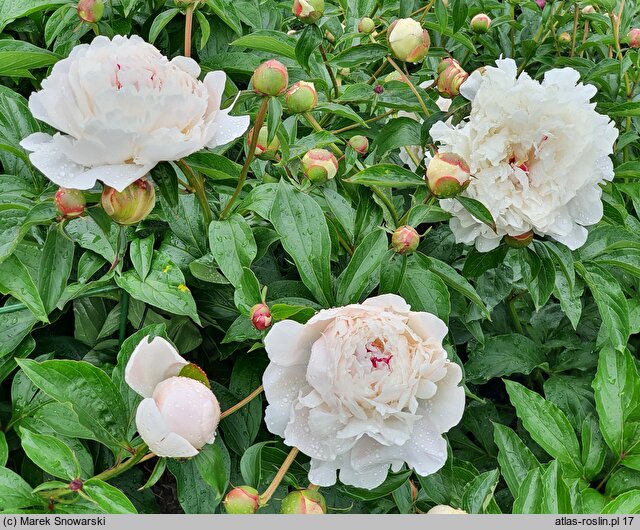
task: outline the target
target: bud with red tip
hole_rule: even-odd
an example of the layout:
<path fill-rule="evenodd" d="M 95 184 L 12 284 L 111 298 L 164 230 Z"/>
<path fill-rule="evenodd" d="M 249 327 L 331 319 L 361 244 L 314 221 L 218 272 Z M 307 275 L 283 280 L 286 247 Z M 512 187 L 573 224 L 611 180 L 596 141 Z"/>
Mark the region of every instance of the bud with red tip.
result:
<path fill-rule="evenodd" d="M 311 110 L 318 104 L 318 95 L 314 85 L 312 82 L 300 81 L 291 86 L 287 91 L 285 98 L 286 105 L 291 113 L 303 113 Z"/>
<path fill-rule="evenodd" d="M 469 75 L 454 58 L 445 58 L 439 63 L 438 67 L 437 88 L 441 95 L 452 98 L 460 94 L 460 86 L 465 82 Z"/>
<path fill-rule="evenodd" d="M 489 29 L 491 24 L 491 20 L 489 16 L 483 13 L 479 13 L 472 18 L 470 22 L 470 27 L 473 32 L 478 33 L 486 33 Z"/>
<path fill-rule="evenodd" d="M 394 56 L 400 60 L 415 63 L 421 61 L 427 55 L 430 45 L 430 38 L 428 33 L 417 20 L 409 18 L 395 20 L 388 28 L 387 37 L 389 47 Z"/>
<path fill-rule="evenodd" d="M 79 18 L 85 22 L 92 23 L 98 22 L 103 16 L 105 7 L 103 0 L 79 0 L 79 1 L 76 7 Z"/>
<path fill-rule="evenodd" d="M 121 193 L 113 188 L 105 185 L 101 196 L 101 204 L 106 213 L 116 222 L 123 225 L 129 225 L 136 224 L 147 216 L 153 209 L 155 205 L 155 190 L 152 182 L 144 176 L 125 188 Z"/>
<path fill-rule="evenodd" d="M 227 494 L 223 502 L 225 510 L 228 514 L 255 514 L 260 506 L 259 492 L 254 488 L 247 486 L 241 486 L 233 489 Z"/>
<path fill-rule="evenodd" d="M 271 143 L 268 143 L 268 129 L 266 125 L 263 125 L 260 130 L 255 148 L 254 155 L 259 158 L 266 160 L 272 160 L 275 158 L 280 146 L 280 142 L 277 136 L 272 139 Z M 247 134 L 247 139 L 250 146 L 253 136 L 254 128 L 251 128 Z"/>
<path fill-rule="evenodd" d="M 323 149 L 312 149 L 305 154 L 302 159 L 302 167 L 304 175 L 313 183 L 320 184 L 335 177 L 339 166 L 336 157 L 330 151 Z"/>
<path fill-rule="evenodd" d="M 54 199 L 55 206 L 61 215 L 66 218 L 74 218 L 79 216 L 84 212 L 86 204 L 86 200 L 83 192 L 75 189 L 69 189 L 60 187 L 56 193 Z"/>
<path fill-rule="evenodd" d="M 76 492 L 82 490 L 83 486 L 83 481 L 79 478 L 75 478 L 70 482 L 68 486 L 70 490 Z"/>
<path fill-rule="evenodd" d="M 429 162 L 426 175 L 428 184 L 430 189 L 433 194 L 440 198 L 449 198 L 458 195 L 468 184 L 470 176 L 470 171 L 466 162 L 460 157 L 453 153 L 437 153 Z"/>
<path fill-rule="evenodd" d="M 571 35 L 567 32 L 563 32 L 559 35 L 558 40 L 559 42 L 564 45 L 569 45 L 571 42 Z"/>
<path fill-rule="evenodd" d="M 584 7 L 583 7 L 581 11 L 581 12 L 583 15 L 587 15 L 595 13 L 595 9 L 594 9 L 593 5 L 588 5 Z"/>
<path fill-rule="evenodd" d="M 532 231 L 529 231 L 522 234 L 511 236 L 513 235 L 508 235 L 504 236 L 503 240 L 509 247 L 514 248 L 523 248 L 528 246 L 533 240 L 534 235 Z"/>
<path fill-rule="evenodd" d="M 640 28 L 633 28 L 628 32 L 627 36 L 629 45 L 632 48 L 639 48 L 640 46 Z"/>
<path fill-rule="evenodd" d="M 359 22 L 358 27 L 358 31 L 361 33 L 368 34 L 372 33 L 375 29 L 375 22 L 371 18 L 367 17 L 363 17 Z"/>
<path fill-rule="evenodd" d="M 545 8 L 546 4 L 546 0 L 535 0 L 535 2 L 542 11 Z"/>
<path fill-rule="evenodd" d="M 323 496 L 316 490 L 312 490 L 307 489 L 292 492 L 285 497 L 282 502 L 280 512 L 282 514 L 326 514 L 326 502 Z"/>
<path fill-rule="evenodd" d="M 360 135 L 355 135 L 349 140 L 349 144 L 355 151 L 361 155 L 366 155 L 368 151 L 369 146 L 369 142 L 367 137 Z"/>
<path fill-rule="evenodd" d="M 258 66 L 255 71 L 252 78 L 254 91 L 261 95 L 278 96 L 284 93 L 288 85 L 288 70 L 283 64 L 276 60 L 271 59 Z"/>
<path fill-rule="evenodd" d="M 402 255 L 413 253 L 418 247 L 420 241 L 420 237 L 417 231 L 412 227 L 407 224 L 396 229 L 392 235 L 391 246 L 395 252 Z"/>
<path fill-rule="evenodd" d="M 253 325 L 258 331 L 263 331 L 270 327 L 272 322 L 272 316 L 269 308 L 266 303 L 260 303 L 253 306 L 250 311 L 250 318 Z"/>
<path fill-rule="evenodd" d="M 297 18 L 304 23 L 309 24 L 317 22 L 322 16 L 324 12 L 325 6 L 324 0 L 294 0 L 292 11 Z"/>

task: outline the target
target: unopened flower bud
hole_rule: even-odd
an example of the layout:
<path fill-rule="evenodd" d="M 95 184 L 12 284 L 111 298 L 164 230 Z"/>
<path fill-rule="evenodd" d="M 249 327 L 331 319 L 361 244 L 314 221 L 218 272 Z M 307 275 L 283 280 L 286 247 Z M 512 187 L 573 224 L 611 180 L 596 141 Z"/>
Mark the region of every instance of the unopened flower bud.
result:
<path fill-rule="evenodd" d="M 286 105 L 291 113 L 303 113 L 311 110 L 318 104 L 318 95 L 313 83 L 304 81 L 299 81 L 290 87 L 287 91 L 285 98 Z"/>
<path fill-rule="evenodd" d="M 374 93 L 377 95 L 384 93 L 384 88 L 382 85 L 378 84 L 376 84 L 373 89 Z"/>
<path fill-rule="evenodd" d="M 420 241 L 420 237 L 417 231 L 412 227 L 407 224 L 396 229 L 392 235 L 391 246 L 395 252 L 402 255 L 413 253 L 417 248 Z"/>
<path fill-rule="evenodd" d="M 311 24 L 317 22 L 322 16 L 324 12 L 325 6 L 324 0 L 294 0 L 292 12 L 302 23 Z"/>
<path fill-rule="evenodd" d="M 533 240 L 534 235 L 532 231 L 529 231 L 522 234 L 516 235 L 508 235 L 504 236 L 503 240 L 509 247 L 514 248 L 523 248 L 528 246 Z"/>
<path fill-rule="evenodd" d="M 280 513 L 285 514 L 326 514 L 326 502 L 323 496 L 316 490 L 299 490 L 289 494 L 282 500 Z"/>
<path fill-rule="evenodd" d="M 280 146 L 280 142 L 277 136 L 277 134 L 268 145 L 268 129 L 266 125 L 263 125 L 260 130 L 254 153 L 256 157 L 266 160 L 273 160 L 278 152 Z M 247 134 L 248 143 L 251 144 L 253 136 L 254 128 L 251 128 Z"/>
<path fill-rule="evenodd" d="M 384 78 L 384 83 L 386 83 L 392 81 L 403 81 L 403 79 L 402 75 L 398 72 L 394 70 L 390 73 Z"/>
<path fill-rule="evenodd" d="M 92 23 L 98 22 L 102 17 L 105 9 L 103 0 L 79 0 L 79 1 L 76 7 L 79 18 L 85 22 Z"/>
<path fill-rule="evenodd" d="M 313 183 L 320 184 L 325 182 L 330 179 L 334 178 L 338 169 L 338 162 L 334 155 L 329 151 L 324 149 L 312 149 L 305 154 L 302 159 L 302 166 L 304 175 Z"/>
<path fill-rule="evenodd" d="M 581 12 L 583 15 L 587 15 L 595 13 L 595 9 L 594 9 L 593 5 L 588 5 L 584 7 L 583 7 L 581 11 Z"/>
<path fill-rule="evenodd" d="M 483 13 L 479 13 L 472 18 L 470 22 L 470 27 L 473 32 L 478 33 L 486 33 L 489 29 L 491 24 L 491 20 L 489 16 Z"/>
<path fill-rule="evenodd" d="M 362 155 L 366 155 L 368 151 L 369 146 L 369 142 L 367 137 L 360 135 L 354 135 L 349 141 L 349 143 L 354 150 L 358 153 Z"/>
<path fill-rule="evenodd" d="M 105 185 L 101 196 L 101 204 L 106 213 L 116 222 L 123 225 L 129 225 L 136 224 L 147 216 L 153 209 L 155 205 L 155 190 L 152 182 L 144 176 L 125 188 L 121 193 L 113 188 Z"/>
<path fill-rule="evenodd" d="M 563 32 L 559 35 L 558 40 L 559 42 L 564 45 L 569 45 L 571 42 L 571 35 L 567 32 Z"/>
<path fill-rule="evenodd" d="M 437 88 L 441 95 L 452 98 L 460 94 L 460 86 L 465 82 L 469 75 L 460 65 L 455 59 L 449 58 L 445 58 L 439 63 L 438 68 Z"/>
<path fill-rule="evenodd" d="M 403 61 L 415 63 L 421 61 L 427 55 L 430 45 L 430 38 L 428 32 L 424 29 L 418 21 L 410 18 L 398 19 L 389 26 L 387 34 L 388 44 L 391 51 L 395 57 Z"/>
<path fill-rule="evenodd" d="M 55 205 L 59 213 L 66 218 L 72 218 L 80 216 L 84 212 L 86 204 L 86 200 L 83 192 L 79 190 L 63 188 L 61 186 L 55 194 L 54 201 Z"/>
<path fill-rule="evenodd" d="M 627 36 L 629 45 L 632 48 L 639 48 L 640 46 L 640 28 L 633 28 L 628 32 Z"/>
<path fill-rule="evenodd" d="M 227 494 L 223 502 L 225 510 L 228 514 L 255 514 L 259 508 L 260 504 L 259 498 L 260 496 L 257 490 L 249 486 L 241 486 L 233 489 Z"/>
<path fill-rule="evenodd" d="M 258 66 L 255 71 L 252 78 L 254 91 L 261 95 L 278 96 L 284 93 L 288 85 L 288 72 L 286 67 L 277 60 L 271 59 Z"/>
<path fill-rule="evenodd" d="M 70 482 L 68 486 L 71 491 L 78 491 L 82 490 L 83 486 L 83 481 L 79 478 L 75 478 Z"/>
<path fill-rule="evenodd" d="M 330 30 L 325 30 L 324 37 L 332 44 L 334 44 L 336 39 L 334 34 L 329 31 Z"/>
<path fill-rule="evenodd" d="M 253 325 L 258 331 L 263 331 L 271 326 L 272 320 L 272 316 L 269 308 L 267 304 L 263 303 L 260 303 L 253 306 L 250 311 L 250 318 Z"/>
<path fill-rule="evenodd" d="M 456 515 L 467 514 L 467 512 L 463 510 L 454 508 L 448 505 L 436 505 L 426 512 L 427 514 L 438 515 Z"/>
<path fill-rule="evenodd" d="M 367 17 L 363 17 L 359 22 L 358 26 L 358 30 L 360 33 L 371 34 L 375 29 L 375 22 L 371 18 Z"/>
<path fill-rule="evenodd" d="M 546 4 L 546 0 L 535 0 L 535 2 L 542 11 L 545 8 Z"/>
<path fill-rule="evenodd" d="M 342 77 L 346 77 L 350 75 L 351 73 L 351 72 L 350 68 L 343 67 L 345 68 L 339 68 L 338 74 Z"/>
<path fill-rule="evenodd" d="M 458 195 L 468 184 L 470 176 L 470 171 L 466 162 L 460 157 L 453 153 L 437 153 L 429 162 L 426 174 L 429 187 L 432 193 L 439 198 L 449 198 Z"/>

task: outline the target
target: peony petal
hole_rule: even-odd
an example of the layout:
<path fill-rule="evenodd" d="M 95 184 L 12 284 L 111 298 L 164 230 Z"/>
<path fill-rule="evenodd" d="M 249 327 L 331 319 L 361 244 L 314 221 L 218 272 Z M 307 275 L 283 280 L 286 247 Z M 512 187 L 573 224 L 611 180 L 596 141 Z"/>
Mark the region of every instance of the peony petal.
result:
<path fill-rule="evenodd" d="M 369 307 L 378 307 L 385 310 L 389 310 L 401 313 L 406 313 L 410 312 L 411 307 L 401 296 L 393 294 L 385 294 L 369 298 L 361 304 L 362 306 Z"/>
<path fill-rule="evenodd" d="M 206 146 L 212 148 L 229 143 L 243 135 L 248 129 L 250 122 L 250 116 L 229 116 L 229 108 L 218 112 L 214 121 L 210 126 L 210 131 L 207 135 L 211 137 L 207 141 Z"/>
<path fill-rule="evenodd" d="M 185 458 L 197 455 L 198 451 L 186 440 L 175 433 L 171 433 L 154 400 L 150 398 L 142 400 L 137 410 L 136 417 L 136 425 L 139 433 L 143 440 L 149 447 L 150 451 L 161 457 Z"/>
<path fill-rule="evenodd" d="M 413 436 L 403 447 L 404 459 L 409 467 L 413 468 L 416 473 L 421 476 L 427 476 L 436 472 L 443 467 L 448 457 L 446 440 L 441 435 L 430 430 L 428 422 L 417 422 L 414 427 L 414 432 Z"/>
<path fill-rule="evenodd" d="M 462 371 L 459 365 L 449 360 L 446 365 L 447 372 L 444 378 L 437 381 L 437 392 L 433 397 L 422 404 L 418 410 L 418 414 L 424 415 L 420 421 L 428 420 L 433 430 L 442 433 L 446 432 L 460 422 L 464 412 L 465 398 L 464 387 L 458 386 L 462 378 Z"/>
<path fill-rule="evenodd" d="M 343 462 L 340 468 L 339 475 L 340 480 L 343 484 L 371 490 L 381 485 L 386 480 L 389 469 L 389 463 L 369 466 L 366 470 L 360 471 L 356 471 L 344 457 Z"/>
<path fill-rule="evenodd" d="M 342 459 L 340 457 L 333 461 L 325 461 L 312 458 L 310 462 L 310 468 L 308 478 L 311 483 L 323 487 L 333 486 L 337 480 L 337 471 L 341 464 Z"/>
<path fill-rule="evenodd" d="M 150 343 L 147 335 L 140 342 L 134 350 L 125 368 L 125 380 L 132 389 L 143 397 L 148 398 L 152 396 L 154 390 L 158 384 L 167 378 L 177 376 L 183 367 L 190 363 L 182 357 L 168 341 L 161 337 L 155 337 Z"/>
<path fill-rule="evenodd" d="M 191 76 L 196 79 L 200 76 L 201 69 L 197 62 L 193 59 L 189 57 L 181 56 L 175 56 L 170 62 L 170 63 Z"/>
<path fill-rule="evenodd" d="M 283 438 L 285 429 L 290 419 L 292 405 L 303 387 L 308 386 L 306 380 L 306 366 L 300 365 L 284 367 L 270 362 L 263 375 L 263 386 L 268 405 L 265 412 L 265 423 L 269 431 Z"/>
<path fill-rule="evenodd" d="M 222 71 L 214 71 L 207 73 L 203 80 L 203 83 L 209 94 L 209 105 L 208 112 L 219 111 L 226 84 L 227 78 L 226 74 Z M 233 107 L 232 103 L 231 107 Z"/>
<path fill-rule="evenodd" d="M 285 367 L 308 362 L 314 337 L 309 335 L 306 331 L 305 326 L 292 320 L 284 320 L 274 324 L 264 340 L 264 346 L 270 360 L 276 364 Z"/>
<path fill-rule="evenodd" d="M 412 312 L 409 317 L 408 324 L 413 330 L 425 340 L 429 340 L 434 342 L 441 343 L 448 333 L 448 329 L 446 325 L 441 319 L 434 315 L 426 312 Z"/>

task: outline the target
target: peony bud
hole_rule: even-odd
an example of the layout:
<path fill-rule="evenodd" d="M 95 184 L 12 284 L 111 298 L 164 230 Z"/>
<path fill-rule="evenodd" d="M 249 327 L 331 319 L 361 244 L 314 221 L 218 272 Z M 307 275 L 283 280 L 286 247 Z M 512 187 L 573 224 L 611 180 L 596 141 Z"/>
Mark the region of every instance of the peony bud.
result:
<path fill-rule="evenodd" d="M 66 218 L 72 218 L 80 216 L 84 212 L 86 204 L 86 200 L 83 192 L 75 189 L 68 189 L 60 187 L 56 193 L 54 199 L 55 206 L 61 215 Z"/>
<path fill-rule="evenodd" d="M 523 248 L 528 246 L 533 240 L 534 235 L 532 231 L 530 231 L 515 236 L 509 235 L 505 235 L 503 239 L 508 246 L 512 248 Z"/>
<path fill-rule="evenodd" d="M 489 29 L 491 24 L 491 20 L 489 16 L 483 13 L 479 13 L 472 18 L 470 22 L 470 27 L 473 32 L 478 33 L 486 33 Z"/>
<path fill-rule="evenodd" d="M 324 12 L 325 6 L 324 0 L 294 0 L 292 12 L 302 23 L 311 24 L 317 22 L 322 16 Z"/>
<path fill-rule="evenodd" d="M 463 510 L 454 508 L 448 505 L 436 505 L 426 512 L 427 514 L 438 515 L 456 515 L 467 514 L 467 512 Z"/>
<path fill-rule="evenodd" d="M 428 32 L 424 29 L 418 21 L 410 18 L 398 19 L 391 24 L 388 29 L 387 36 L 389 48 L 397 59 L 414 63 L 421 61 L 427 55 L 430 45 L 430 38 Z"/>
<path fill-rule="evenodd" d="M 277 60 L 271 59 L 258 66 L 255 71 L 252 79 L 254 91 L 261 95 L 278 96 L 284 93 L 288 85 L 288 72 L 286 67 Z"/>
<path fill-rule="evenodd" d="M 468 166 L 462 158 L 453 153 L 437 153 L 429 162 L 426 174 L 429 187 L 432 193 L 440 198 L 449 198 L 457 195 L 467 186 L 470 176 L 470 171 Z"/>
<path fill-rule="evenodd" d="M 260 303 L 253 306 L 250 311 L 250 318 L 254 327 L 259 331 L 263 331 L 271 326 L 272 318 L 270 310 L 267 304 L 263 303 Z"/>
<path fill-rule="evenodd" d="M 592 5 L 588 5 L 583 8 L 582 8 L 581 12 L 583 15 L 587 15 L 595 13 L 595 10 L 593 6 Z"/>
<path fill-rule="evenodd" d="M 314 84 L 310 82 L 300 81 L 290 87 L 287 92 L 285 98 L 286 105 L 291 113 L 303 113 L 311 110 L 318 104 L 318 96 Z"/>
<path fill-rule="evenodd" d="M 81 491 L 83 488 L 84 483 L 83 482 L 80 478 L 75 478 L 70 482 L 68 486 L 71 491 Z"/>
<path fill-rule="evenodd" d="M 84 21 L 90 23 L 96 23 L 101 19 L 104 13 L 104 4 L 103 0 L 79 0 L 79 1 L 76 7 L 79 18 Z"/>
<path fill-rule="evenodd" d="M 354 150 L 358 153 L 362 155 L 366 155 L 368 151 L 369 146 L 369 142 L 367 137 L 360 135 L 354 135 L 349 141 L 349 143 Z"/>
<path fill-rule="evenodd" d="M 437 88 L 441 95 L 451 98 L 459 95 L 460 86 L 465 82 L 469 75 L 460 65 L 455 59 L 449 58 L 445 58 L 438 64 L 438 75 L 436 83 Z"/>
<path fill-rule="evenodd" d="M 228 514 L 255 514 L 260 506 L 259 492 L 255 489 L 249 486 L 241 486 L 233 489 L 227 494 L 223 502 L 225 510 Z"/>
<path fill-rule="evenodd" d="M 282 500 L 280 514 L 326 514 L 326 502 L 323 496 L 316 490 L 298 490 L 290 493 Z"/>
<path fill-rule="evenodd" d="M 413 253 L 417 248 L 420 241 L 420 237 L 417 231 L 412 227 L 407 224 L 396 229 L 392 235 L 391 246 L 395 252 L 402 255 Z"/>
<path fill-rule="evenodd" d="M 376 84 L 373 90 L 376 95 L 380 95 L 380 94 L 384 93 L 384 88 L 382 85 L 378 84 Z"/>
<path fill-rule="evenodd" d="M 372 33 L 375 29 L 375 22 L 371 18 L 367 17 L 363 17 L 359 22 L 358 27 L 358 31 L 361 33 L 368 34 Z"/>
<path fill-rule="evenodd" d="M 559 35 L 558 40 L 559 42 L 564 45 L 569 45 L 571 42 L 571 35 L 567 32 L 563 32 Z"/>
<path fill-rule="evenodd" d="M 155 190 L 152 182 L 144 176 L 125 188 L 121 193 L 113 188 L 105 185 L 101 196 L 101 204 L 106 213 L 116 222 L 123 225 L 129 225 L 136 224 L 147 216 L 153 209 L 155 205 Z"/>
<path fill-rule="evenodd" d="M 390 73 L 384 78 L 384 83 L 386 83 L 392 81 L 403 81 L 403 79 L 402 75 L 398 72 L 394 70 Z"/>
<path fill-rule="evenodd" d="M 325 182 L 330 179 L 334 178 L 338 169 L 338 161 L 332 153 L 324 149 L 311 149 L 302 157 L 302 166 L 304 175 L 313 183 L 320 184 Z"/>
<path fill-rule="evenodd" d="M 280 146 L 280 142 L 277 135 L 273 138 L 270 144 L 267 144 L 268 140 L 268 129 L 266 125 L 263 125 L 260 130 L 254 153 L 257 157 L 266 160 L 273 160 L 278 152 Z M 251 128 L 248 133 L 247 139 L 250 145 L 252 140 L 254 128 Z"/>
<path fill-rule="evenodd" d="M 546 0 L 535 0 L 535 2 L 542 11 L 545 8 L 546 4 Z"/>
<path fill-rule="evenodd" d="M 640 28 L 633 28 L 628 32 L 627 36 L 629 45 L 632 48 L 639 48 L 640 46 Z"/>

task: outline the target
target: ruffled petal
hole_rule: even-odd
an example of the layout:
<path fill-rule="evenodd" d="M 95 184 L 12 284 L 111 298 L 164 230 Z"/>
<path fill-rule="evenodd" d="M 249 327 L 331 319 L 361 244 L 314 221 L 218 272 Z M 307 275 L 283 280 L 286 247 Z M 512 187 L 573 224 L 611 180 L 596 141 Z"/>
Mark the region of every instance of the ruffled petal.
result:
<path fill-rule="evenodd" d="M 304 365 L 285 367 L 270 362 L 263 375 L 263 386 L 268 405 L 265 412 L 265 423 L 269 431 L 283 438 L 285 429 L 291 417 L 291 409 L 302 388 L 308 386 L 306 380 L 306 369 Z"/>

